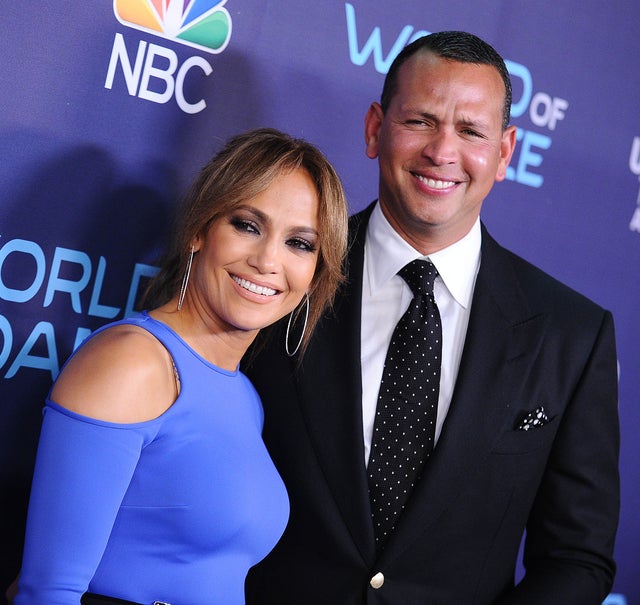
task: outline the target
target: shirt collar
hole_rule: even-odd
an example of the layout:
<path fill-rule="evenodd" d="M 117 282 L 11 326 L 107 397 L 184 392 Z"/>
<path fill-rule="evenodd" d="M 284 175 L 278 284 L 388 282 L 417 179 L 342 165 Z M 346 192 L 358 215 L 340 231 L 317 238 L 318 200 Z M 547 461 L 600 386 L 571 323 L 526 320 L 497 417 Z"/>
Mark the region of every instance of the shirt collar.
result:
<path fill-rule="evenodd" d="M 454 299 L 466 309 L 470 304 L 476 277 L 480 262 L 481 236 L 480 219 L 478 218 L 469 232 L 461 239 L 448 247 L 426 257 L 422 255 L 403 239 L 393 228 L 387 220 L 378 203 L 374 208 L 368 224 L 366 258 L 371 294 L 384 285 L 397 274 L 399 270 L 409 262 L 418 258 L 429 258 L 436 267 L 444 284 Z"/>

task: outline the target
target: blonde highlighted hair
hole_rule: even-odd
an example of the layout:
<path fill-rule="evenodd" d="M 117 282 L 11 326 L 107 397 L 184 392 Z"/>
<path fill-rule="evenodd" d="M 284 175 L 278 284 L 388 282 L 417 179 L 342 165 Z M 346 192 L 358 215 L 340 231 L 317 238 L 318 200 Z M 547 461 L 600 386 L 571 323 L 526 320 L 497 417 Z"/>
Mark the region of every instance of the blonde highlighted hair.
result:
<path fill-rule="evenodd" d="M 343 265 L 347 244 L 347 205 L 340 179 L 332 166 L 320 150 L 308 142 L 271 128 L 260 128 L 232 137 L 225 145 L 203 168 L 186 196 L 175 234 L 159 272 L 149 285 L 144 300 L 145 305 L 158 306 L 167 302 L 178 294 L 191 245 L 196 237 L 204 235 L 212 221 L 229 214 L 237 207 L 267 189 L 276 177 L 297 169 L 306 170 L 315 185 L 318 197 L 318 263 L 309 291 L 310 305 L 308 322 L 301 348 L 303 353 L 313 330 L 322 315 L 332 304 L 337 288 L 344 279 Z"/>

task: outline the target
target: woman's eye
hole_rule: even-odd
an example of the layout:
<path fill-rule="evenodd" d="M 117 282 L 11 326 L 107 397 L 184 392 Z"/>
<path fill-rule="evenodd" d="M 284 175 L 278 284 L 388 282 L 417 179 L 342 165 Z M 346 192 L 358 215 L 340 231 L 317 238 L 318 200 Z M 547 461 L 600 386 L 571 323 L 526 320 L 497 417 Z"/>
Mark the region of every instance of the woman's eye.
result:
<path fill-rule="evenodd" d="M 305 239 L 301 238 L 293 238 L 287 241 L 287 245 L 300 250 L 312 252 L 315 251 L 315 244 Z"/>
<path fill-rule="evenodd" d="M 259 233 L 258 227 L 255 222 L 249 220 L 237 218 L 232 218 L 230 222 L 236 230 L 242 232 L 255 233 Z"/>

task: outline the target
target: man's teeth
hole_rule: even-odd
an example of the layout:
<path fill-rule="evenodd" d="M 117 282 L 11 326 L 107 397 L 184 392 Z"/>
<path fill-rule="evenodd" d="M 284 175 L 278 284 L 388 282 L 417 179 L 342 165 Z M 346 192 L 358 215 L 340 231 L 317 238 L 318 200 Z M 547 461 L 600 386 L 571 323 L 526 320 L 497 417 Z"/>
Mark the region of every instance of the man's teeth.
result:
<path fill-rule="evenodd" d="M 428 178 L 423 177 L 419 175 L 416 175 L 419 180 L 427 185 L 428 187 L 438 189 L 443 189 L 451 187 L 455 185 L 455 181 L 445 181 Z"/>
<path fill-rule="evenodd" d="M 234 281 L 244 288 L 254 293 L 266 296 L 271 296 L 276 294 L 276 290 L 264 286 L 260 286 L 249 281 L 235 276 L 233 276 Z"/>

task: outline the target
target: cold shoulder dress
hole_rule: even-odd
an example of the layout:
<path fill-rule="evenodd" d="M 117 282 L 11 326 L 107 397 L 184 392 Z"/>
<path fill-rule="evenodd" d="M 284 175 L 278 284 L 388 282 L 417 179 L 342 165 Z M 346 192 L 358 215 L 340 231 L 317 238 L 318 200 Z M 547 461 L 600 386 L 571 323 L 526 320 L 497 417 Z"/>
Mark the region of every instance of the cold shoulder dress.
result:
<path fill-rule="evenodd" d="M 85 590 L 147 605 L 159 600 L 174 605 L 243 605 L 244 581 L 248 569 L 267 555 L 283 532 L 290 512 L 286 491 L 262 441 L 263 409 L 252 383 L 239 371 L 230 372 L 206 362 L 166 325 L 145 314 L 115 323 L 139 325 L 155 336 L 172 355 L 182 388 L 174 404 L 157 419 L 133 424 L 115 424 L 77 415 L 48 399 L 46 403 L 29 508 L 24 558 L 16 605 L 77 605 Z"/>

